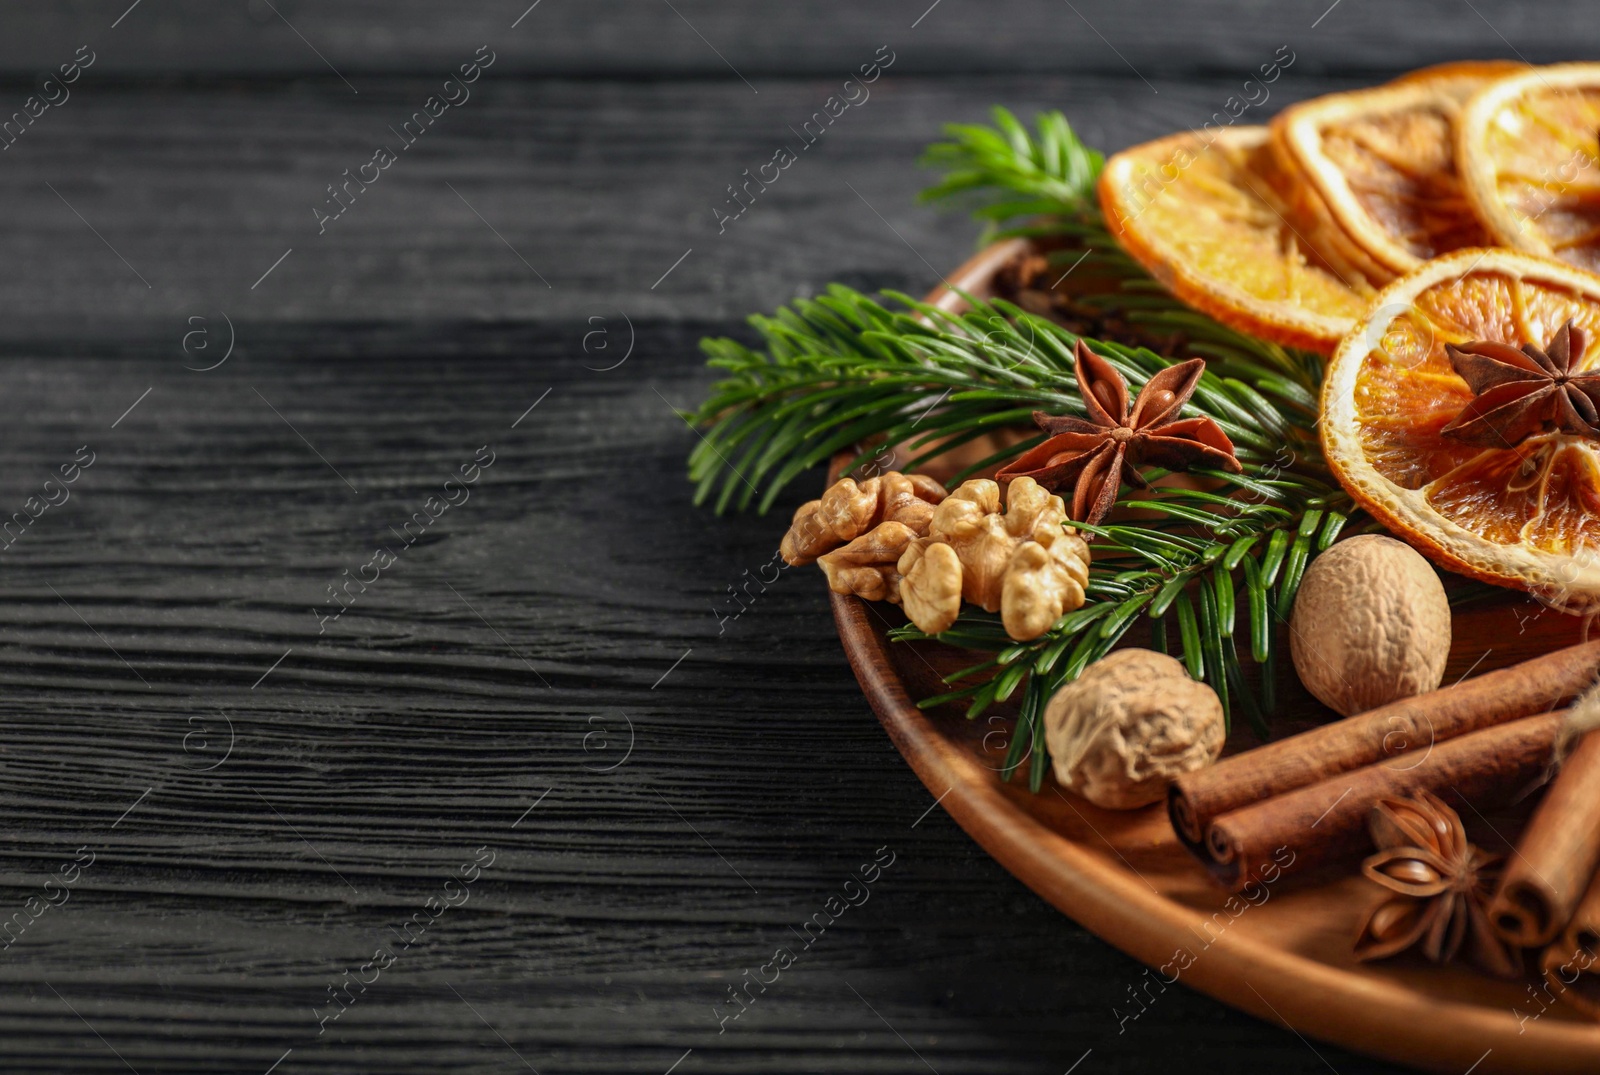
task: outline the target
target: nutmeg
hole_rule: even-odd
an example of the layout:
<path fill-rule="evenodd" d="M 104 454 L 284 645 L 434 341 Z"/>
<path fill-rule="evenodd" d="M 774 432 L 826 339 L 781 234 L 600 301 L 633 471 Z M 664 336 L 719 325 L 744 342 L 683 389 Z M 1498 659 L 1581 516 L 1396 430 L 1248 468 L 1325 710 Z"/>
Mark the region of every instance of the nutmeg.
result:
<path fill-rule="evenodd" d="M 1317 557 L 1305 571 L 1290 617 L 1290 644 L 1293 665 L 1310 694 L 1346 717 L 1439 687 L 1451 644 L 1451 614 L 1444 588 L 1432 566 L 1410 546 L 1387 536 L 1368 534 L 1340 541 Z"/>
<path fill-rule="evenodd" d="M 1210 686 L 1192 679 L 1181 662 L 1164 654 L 1142 649 L 1122 649 L 1090 665 L 1077 680 L 1062 687 L 1050 700 L 1044 714 L 1046 738 L 1058 784 L 1107 809 L 1131 809 L 1164 799 L 1171 778 L 1213 763 L 1221 752 L 1226 732 L 1221 702 Z"/>

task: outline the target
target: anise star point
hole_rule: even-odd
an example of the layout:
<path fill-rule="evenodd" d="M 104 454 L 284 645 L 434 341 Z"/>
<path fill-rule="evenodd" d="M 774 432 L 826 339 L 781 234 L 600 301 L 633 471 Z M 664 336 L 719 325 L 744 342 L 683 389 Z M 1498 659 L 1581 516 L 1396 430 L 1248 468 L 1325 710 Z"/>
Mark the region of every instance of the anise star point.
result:
<path fill-rule="evenodd" d="M 1474 398 L 1440 434 L 1471 444 L 1494 448 L 1513 448 L 1531 436 L 1553 430 L 1564 434 L 1600 439 L 1600 370 L 1579 368 L 1588 348 L 1588 333 L 1568 319 L 1543 348 L 1529 342 L 1519 348 L 1497 341 L 1483 340 L 1445 347 L 1452 367 L 1472 391 Z"/>
<path fill-rule="evenodd" d="M 1127 382 L 1109 361 L 1093 352 L 1080 339 L 1075 348 L 1075 372 L 1086 416 L 1053 416 L 1035 411 L 1033 420 L 1049 437 L 1008 464 L 996 477 L 1001 483 L 1025 475 L 1054 492 L 1072 487 L 1070 517 L 1093 526 L 1110 512 L 1124 479 L 1139 485 L 1147 484 L 1137 469 L 1140 463 L 1176 470 L 1204 464 L 1235 472 L 1241 471 L 1231 440 L 1213 419 L 1203 416 L 1178 418 L 1197 387 L 1206 365 L 1200 357 L 1177 363 L 1152 375 L 1130 403 Z"/>
<path fill-rule="evenodd" d="M 1354 956 L 1362 961 L 1386 958 L 1416 946 L 1433 963 L 1450 962 L 1464 949 L 1475 963 L 1496 975 L 1513 976 L 1521 971 L 1520 953 L 1493 933 L 1486 909 L 1494 890 L 1498 858 L 1469 843 L 1459 815 L 1438 797 L 1424 791 L 1414 798 L 1381 800 L 1373 809 L 1368 824 L 1377 851 L 1363 862 L 1363 874 L 1390 892 L 1365 915 L 1357 937 Z"/>

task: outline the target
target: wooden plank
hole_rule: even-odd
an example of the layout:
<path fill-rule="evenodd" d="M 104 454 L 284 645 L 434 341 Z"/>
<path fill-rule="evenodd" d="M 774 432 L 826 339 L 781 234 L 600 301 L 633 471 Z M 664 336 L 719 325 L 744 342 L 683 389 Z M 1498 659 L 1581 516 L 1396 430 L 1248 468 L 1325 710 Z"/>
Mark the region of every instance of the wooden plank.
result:
<path fill-rule="evenodd" d="M 1600 42 L 1590 8 L 1578 0 L 1527 5 L 1505 0 L 1479 0 L 1470 7 L 1447 0 L 1421 0 L 1403 5 L 1336 4 L 1331 0 L 1277 4 L 1248 0 L 1152 6 L 1109 0 L 988 0 L 896 0 L 890 3 L 805 2 L 757 7 L 704 0 L 586 0 L 468 0 L 443 6 L 422 0 L 362 0 L 326 6 L 281 0 L 226 4 L 83 0 L 33 9 L 0 39 L 0 70 L 22 79 L 52 70 L 87 43 L 98 56 L 92 76 L 206 75 L 227 78 L 291 75 L 346 80 L 363 95 L 369 75 L 430 73 L 442 80 L 487 43 L 511 73 L 541 77 L 748 79 L 762 93 L 766 77 L 846 77 L 884 44 L 896 52 L 903 70 L 922 74 L 1095 73 L 1150 79 L 1217 74 L 1243 79 L 1285 45 L 1316 69 L 1381 72 L 1470 56 L 1524 56 L 1536 63 L 1592 56 Z"/>
<path fill-rule="evenodd" d="M 795 132 L 821 108 L 833 86 L 806 81 L 776 82 L 757 98 L 735 83 L 616 84 L 480 79 L 471 100 L 445 113 L 363 191 L 358 175 L 342 215 L 330 221 L 329 185 L 401 141 L 393 132 L 432 91 L 432 82 L 401 78 L 372 86 L 357 100 L 336 84 L 185 88 L 135 84 L 112 94 L 81 93 L 29 130 L 7 151 L 0 179 L 9 225 L 0 236 L 0 276 L 8 293 L 0 340 L 56 347 L 60 341 L 152 337 L 179 362 L 187 333 L 233 320 L 242 354 L 254 347 L 252 323 L 555 319 L 727 319 L 768 308 L 834 280 L 921 292 L 970 251 L 976 231 L 964 218 L 915 205 L 916 192 L 933 179 L 915 160 L 946 122 L 983 120 L 991 104 L 1003 103 L 1025 116 L 1052 106 L 1064 109 L 1091 143 L 1112 149 L 1205 121 L 1230 93 L 1228 81 L 1161 82 L 1158 95 L 1132 79 L 1096 77 L 925 79 L 890 75 L 810 145 Z M 718 224 L 738 209 L 728 190 L 785 146 L 799 157 L 764 191 L 753 185 L 742 217 Z M 1290 71 L 1279 82 L 1270 105 L 1352 84 Z"/>

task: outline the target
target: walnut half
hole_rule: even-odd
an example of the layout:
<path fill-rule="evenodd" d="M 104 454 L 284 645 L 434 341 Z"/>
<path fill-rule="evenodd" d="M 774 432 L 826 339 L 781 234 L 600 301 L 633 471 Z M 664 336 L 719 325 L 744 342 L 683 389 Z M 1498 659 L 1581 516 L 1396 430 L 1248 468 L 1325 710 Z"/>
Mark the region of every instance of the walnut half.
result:
<path fill-rule="evenodd" d="M 955 551 L 946 543 L 924 538 L 910 544 L 898 563 L 898 570 L 901 574 L 900 595 L 902 606 L 907 615 L 918 628 L 928 634 L 937 634 L 950 628 L 958 618 L 962 593 L 962 564 Z"/>
<path fill-rule="evenodd" d="M 1087 544 L 1075 534 L 1064 534 L 1047 547 L 1035 541 L 1022 542 L 1016 549 L 1003 579 L 1000 610 L 1004 627 L 1012 639 L 1023 641 L 1036 638 L 1046 632 L 1064 613 L 1081 607 L 1084 603 L 1089 557 Z"/>
<path fill-rule="evenodd" d="M 896 521 L 886 521 L 844 546 L 821 556 L 818 561 L 833 592 L 845 595 L 856 595 L 868 600 L 887 600 L 898 603 L 901 576 L 896 566 L 905 551 L 918 536 L 910 526 Z"/>
<path fill-rule="evenodd" d="M 955 624 L 963 599 L 1000 616 L 1008 635 L 1020 642 L 1043 635 L 1062 615 L 1084 604 L 1090 557 L 1087 543 L 1069 527 L 1063 498 L 1050 494 L 1029 477 L 1016 477 L 1007 489 L 1003 514 L 999 485 L 988 479 L 970 479 L 947 497 L 939 483 L 923 476 L 889 472 L 859 483 L 847 478 L 833 484 L 821 498 L 798 509 L 780 552 L 789 564 L 819 563 L 833 592 L 902 604 L 911 621 L 926 634 L 939 634 Z"/>
<path fill-rule="evenodd" d="M 1084 604 L 1090 549 L 1076 531 L 1065 527 L 1067 516 L 1063 498 L 1048 493 L 1031 478 L 1021 476 L 1010 483 L 1006 493 L 1006 513 L 999 514 L 999 486 L 985 478 L 965 482 L 935 509 L 928 536 L 951 546 L 962 565 L 962 597 L 990 612 L 999 611 L 1008 634 L 1017 641 L 1028 641 L 1046 632 L 1061 615 Z"/>
<path fill-rule="evenodd" d="M 928 476 L 891 471 L 860 482 L 845 477 L 831 485 L 822 498 L 805 503 L 796 512 L 779 548 L 784 561 L 796 567 L 813 562 L 826 553 L 858 538 L 886 520 L 907 524 L 918 536 L 926 534 L 936 505 L 945 498 L 944 486 Z"/>

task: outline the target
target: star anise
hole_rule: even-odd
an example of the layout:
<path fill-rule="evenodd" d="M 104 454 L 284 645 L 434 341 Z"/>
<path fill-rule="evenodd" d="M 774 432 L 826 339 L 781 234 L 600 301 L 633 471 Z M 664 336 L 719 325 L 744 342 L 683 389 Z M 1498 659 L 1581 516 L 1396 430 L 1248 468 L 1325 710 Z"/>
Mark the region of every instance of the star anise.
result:
<path fill-rule="evenodd" d="M 1453 369 L 1467 382 L 1475 397 L 1450 424 L 1441 429 L 1442 434 L 1475 445 L 1510 448 L 1536 433 L 1552 429 L 1568 434 L 1600 438 L 1600 370 L 1574 372 L 1586 352 L 1587 334 L 1568 319 L 1543 350 L 1529 342 L 1519 349 L 1497 341 L 1474 341 L 1463 346 L 1445 345 Z"/>
<path fill-rule="evenodd" d="M 1422 954 L 1435 963 L 1450 962 L 1465 948 L 1473 962 L 1492 973 L 1509 977 L 1521 973 L 1520 953 L 1500 940 L 1491 928 L 1486 908 L 1494 892 L 1499 858 L 1469 843 L 1458 814 L 1435 795 L 1423 792 L 1413 798 L 1380 800 L 1369 815 L 1369 830 L 1378 851 L 1363 862 L 1363 874 L 1392 893 L 1370 910 L 1363 922 L 1355 944 L 1356 959 L 1364 961 L 1386 958 L 1420 944 Z"/>
<path fill-rule="evenodd" d="M 1004 467 L 997 476 L 1002 483 L 1021 476 L 1031 477 L 1047 489 L 1058 492 L 1072 485 L 1071 517 L 1093 526 L 1111 510 L 1124 478 L 1135 484 L 1147 485 L 1136 468 L 1141 463 L 1177 470 L 1201 463 L 1235 472 L 1242 470 L 1229 437 L 1213 419 L 1206 417 L 1177 418 L 1196 388 L 1206 365 L 1199 357 L 1169 366 L 1149 378 L 1130 406 L 1127 382 L 1111 363 L 1078 341 L 1075 353 L 1075 371 L 1087 418 L 1033 413 L 1035 423 L 1051 436 Z"/>

